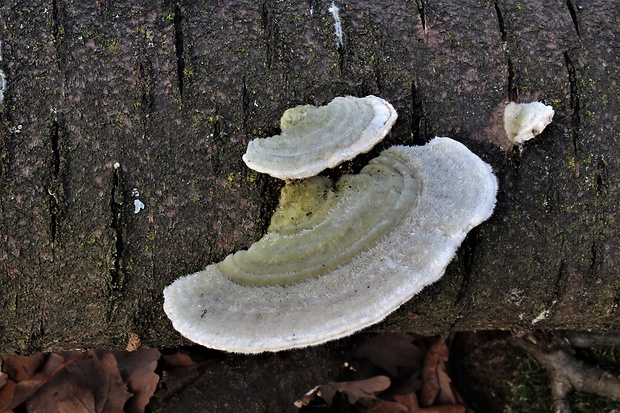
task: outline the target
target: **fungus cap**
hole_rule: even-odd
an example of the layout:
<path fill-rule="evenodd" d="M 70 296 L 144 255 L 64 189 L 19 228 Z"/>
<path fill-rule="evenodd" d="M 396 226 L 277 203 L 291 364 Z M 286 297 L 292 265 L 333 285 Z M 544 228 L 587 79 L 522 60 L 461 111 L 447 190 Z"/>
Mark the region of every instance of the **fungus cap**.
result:
<path fill-rule="evenodd" d="M 506 107 L 504 113 L 504 126 L 507 138 L 514 144 L 521 144 L 526 141 L 531 139 L 541 133 L 545 128 L 552 121 L 554 114 L 553 108 L 540 102 L 520 103 L 510 102 Z"/>
<path fill-rule="evenodd" d="M 429 284 L 439 279 L 469 230 L 490 217 L 495 203 L 497 182 L 489 166 L 460 143 L 448 138 L 436 138 L 423 147 L 394 146 L 373 160 L 357 175 L 345 175 L 334 185 L 328 178 L 318 177 L 289 183 L 283 188 L 281 200 L 267 234 L 247 250 L 230 255 L 222 262 L 210 265 L 204 270 L 178 279 L 164 290 L 164 309 L 177 330 L 192 341 L 211 348 L 242 353 L 256 353 L 309 346 L 346 336 L 380 321 Z"/>
<path fill-rule="evenodd" d="M 304 105 L 287 110 L 280 120 L 282 134 L 266 138 L 253 139 L 249 144 L 243 159 L 249 168 L 284 180 L 305 178 L 316 175 L 324 169 L 333 168 L 344 161 L 352 159 L 359 154 L 367 152 L 383 139 L 391 128 L 397 117 L 396 110 L 386 101 L 373 95 L 362 98 L 349 96 L 336 98 L 327 105 L 319 107 Z"/>

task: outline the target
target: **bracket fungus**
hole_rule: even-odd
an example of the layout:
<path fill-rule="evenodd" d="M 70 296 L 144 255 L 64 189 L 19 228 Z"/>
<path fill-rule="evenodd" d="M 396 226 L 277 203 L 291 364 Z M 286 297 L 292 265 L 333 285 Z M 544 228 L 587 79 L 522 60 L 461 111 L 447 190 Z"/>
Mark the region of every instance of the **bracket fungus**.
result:
<path fill-rule="evenodd" d="M 498 183 L 489 166 L 463 145 L 449 138 L 436 138 L 422 147 L 395 146 L 384 151 L 357 174 L 343 176 L 336 184 L 324 176 L 289 182 L 282 190 L 281 199 L 267 234 L 248 249 L 231 255 L 199 272 L 182 277 L 166 288 L 164 308 L 176 329 L 192 341 L 212 348 L 241 353 L 257 353 L 309 346 L 346 336 L 380 321 L 429 284 L 439 279 L 469 230 L 492 215 Z"/>
<path fill-rule="evenodd" d="M 343 162 L 372 149 L 374 145 L 383 139 L 391 128 L 397 117 L 396 110 L 386 101 L 373 95 L 362 98 L 348 97 L 338 97 L 325 106 L 302 105 L 285 111 L 280 122 L 282 134 L 266 138 L 258 138 L 251 141 L 243 158 L 248 168 L 285 180 L 306 178 L 317 174 L 327 168 L 332 168 Z"/>
<path fill-rule="evenodd" d="M 512 143 L 520 145 L 524 142 L 533 138 L 542 132 L 545 128 L 551 122 L 554 115 L 553 107 L 545 105 L 541 102 L 521 103 L 510 102 L 506 107 L 504 113 L 504 126 L 507 137 Z"/>

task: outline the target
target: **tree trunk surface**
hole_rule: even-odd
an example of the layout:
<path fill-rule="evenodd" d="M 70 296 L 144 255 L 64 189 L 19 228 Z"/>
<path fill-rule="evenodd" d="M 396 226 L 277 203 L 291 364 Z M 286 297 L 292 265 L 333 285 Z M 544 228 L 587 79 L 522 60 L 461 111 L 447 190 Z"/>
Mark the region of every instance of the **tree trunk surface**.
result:
<path fill-rule="evenodd" d="M 386 140 L 351 168 L 357 168 L 391 144 L 420 145 L 437 135 L 455 138 L 492 165 L 500 185 L 494 216 L 470 233 L 441 280 L 421 292 L 373 330 L 411 331 L 427 335 L 453 330 L 560 328 L 620 332 L 620 215 L 620 2 L 607 0 L 495 1 L 336 1 L 343 30 L 342 46 L 338 44 L 330 1 L 132 1 L 4 0 L 0 7 L 2 91 L 0 137 L 0 353 L 25 353 L 80 348 L 124 348 L 131 337 L 148 346 L 167 347 L 189 344 L 174 329 L 162 310 L 163 290 L 172 281 L 251 245 L 265 233 L 282 182 L 249 170 L 240 159 L 250 139 L 278 134 L 278 120 L 286 108 L 302 104 L 322 105 L 340 95 L 377 95 L 391 102 L 400 116 Z M 554 120 L 541 135 L 517 149 L 504 138 L 502 111 L 508 100 L 546 102 L 556 109 Z"/>

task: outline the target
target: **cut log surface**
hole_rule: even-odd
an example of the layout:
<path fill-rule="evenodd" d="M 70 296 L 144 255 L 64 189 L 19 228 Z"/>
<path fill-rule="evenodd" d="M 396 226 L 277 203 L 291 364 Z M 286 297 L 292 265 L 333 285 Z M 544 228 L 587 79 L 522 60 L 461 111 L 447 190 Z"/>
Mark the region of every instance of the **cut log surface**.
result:
<path fill-rule="evenodd" d="M 4 0 L 0 6 L 0 68 L 5 79 L 0 116 L 0 354 L 83 348 L 123 348 L 132 334 L 148 346 L 169 347 L 189 343 L 174 330 L 162 310 L 163 288 L 180 276 L 200 270 L 262 237 L 277 202 L 281 181 L 248 170 L 241 158 L 250 139 L 276 135 L 283 110 L 301 104 L 322 105 L 341 95 L 376 95 L 390 102 L 400 114 L 391 134 L 370 153 L 345 167 L 355 170 L 393 144 L 418 145 L 442 135 L 462 142 L 493 167 L 500 184 L 495 214 L 469 235 L 443 277 L 373 329 L 434 334 L 450 330 L 559 328 L 620 331 L 620 97 L 620 0 L 483 1 L 374 1 L 338 2 L 343 44 L 339 45 L 329 1 L 134 1 Z M 555 121 L 539 136 L 516 149 L 504 137 L 502 114 L 507 101 L 543 101 L 556 109 Z"/>

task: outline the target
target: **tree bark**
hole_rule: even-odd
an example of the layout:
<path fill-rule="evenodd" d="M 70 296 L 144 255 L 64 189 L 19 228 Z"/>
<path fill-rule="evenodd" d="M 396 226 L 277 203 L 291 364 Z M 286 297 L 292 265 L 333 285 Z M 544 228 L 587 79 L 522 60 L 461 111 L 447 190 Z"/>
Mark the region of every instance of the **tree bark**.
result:
<path fill-rule="evenodd" d="M 354 170 L 392 144 L 422 144 L 436 135 L 456 138 L 493 166 L 500 188 L 494 215 L 469 235 L 443 277 L 373 329 L 434 334 L 450 330 L 561 328 L 618 332 L 620 325 L 619 159 L 620 147 L 620 1 L 429 1 L 337 2 L 344 40 L 339 46 L 329 1 L 131 1 L 5 0 L 0 8 L 1 69 L 6 80 L 0 112 L 0 211 L 0 353 L 28 353 L 45 350 L 124 347 L 131 336 L 157 348 L 186 344 L 162 312 L 162 290 L 176 278 L 203 268 L 261 238 L 277 200 L 281 182 L 248 170 L 240 159 L 250 139 L 278 134 L 278 121 L 285 109 L 301 104 L 325 104 L 336 96 L 376 94 L 392 103 L 400 116 L 390 135 L 369 155 L 350 164 Z M 502 115 L 507 100 L 548 102 L 557 111 L 552 125 L 521 149 L 512 148 L 504 138 Z"/>

